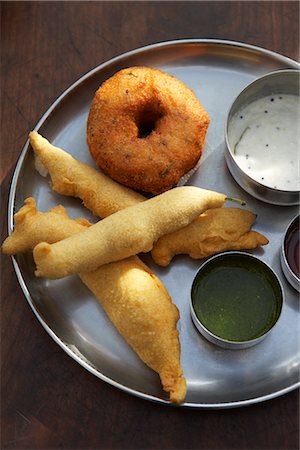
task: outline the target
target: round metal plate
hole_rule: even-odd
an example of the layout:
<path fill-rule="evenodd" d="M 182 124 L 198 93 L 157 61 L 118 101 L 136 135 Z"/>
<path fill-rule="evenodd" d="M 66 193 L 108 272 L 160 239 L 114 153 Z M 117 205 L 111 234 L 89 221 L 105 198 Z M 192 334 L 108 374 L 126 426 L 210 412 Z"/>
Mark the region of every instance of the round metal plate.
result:
<path fill-rule="evenodd" d="M 177 77 L 193 90 L 211 117 L 205 152 L 198 170 L 189 180 L 189 184 L 226 193 L 232 197 L 243 198 L 247 203 L 247 208 L 258 214 L 255 229 L 266 235 L 270 241 L 269 246 L 253 252 L 272 267 L 279 276 L 284 287 L 285 301 L 280 321 L 268 338 L 253 348 L 235 351 L 222 349 L 206 341 L 195 328 L 190 317 L 189 300 L 191 285 L 200 263 L 184 256 L 176 257 L 168 268 L 160 268 L 153 263 L 149 254 L 143 258 L 162 280 L 180 311 L 179 331 L 182 350 L 182 366 L 189 386 L 184 407 L 205 408 L 230 408 L 260 402 L 285 393 L 299 386 L 299 302 L 297 294 L 288 284 L 280 268 L 280 249 L 283 232 L 287 224 L 297 212 L 297 207 L 281 207 L 265 204 L 253 198 L 239 187 L 228 172 L 224 158 L 224 127 L 227 114 L 234 99 L 245 86 L 259 76 L 278 69 L 300 67 L 297 63 L 285 57 L 263 49 L 235 42 L 192 39 L 155 44 L 123 54 L 99 66 L 84 76 L 63 93 L 44 115 L 35 128 L 54 144 L 66 150 L 78 159 L 93 165 L 86 143 L 86 120 L 91 101 L 98 86 L 106 79 L 122 68 L 137 65 L 159 68 Z M 141 362 L 114 328 L 94 297 L 76 276 L 54 281 L 34 278 L 34 265 L 31 255 L 21 255 L 13 260 L 17 276 L 26 298 L 41 323 L 55 341 L 71 356 L 85 368 L 103 380 L 134 395 L 161 403 L 168 403 L 167 396 L 162 392 L 159 377 Z M 48 180 L 41 177 L 34 169 L 34 159 L 27 142 L 18 162 L 12 183 L 9 201 L 9 234 L 13 228 L 13 213 L 21 207 L 26 196 L 35 196 L 40 211 L 45 211 L 58 204 L 63 204 L 72 217 L 84 217 L 95 221 L 91 214 L 83 208 L 79 200 L 61 196 L 52 192 Z"/>

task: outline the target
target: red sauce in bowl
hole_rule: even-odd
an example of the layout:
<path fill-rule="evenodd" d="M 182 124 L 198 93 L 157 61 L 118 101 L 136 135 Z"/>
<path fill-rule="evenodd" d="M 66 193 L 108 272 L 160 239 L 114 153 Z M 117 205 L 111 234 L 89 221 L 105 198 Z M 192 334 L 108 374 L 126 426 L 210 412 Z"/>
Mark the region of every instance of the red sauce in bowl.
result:
<path fill-rule="evenodd" d="M 300 255 L 299 226 L 299 216 L 297 216 L 288 229 L 286 235 L 284 246 L 285 255 L 290 268 L 297 277 L 300 278 Z"/>

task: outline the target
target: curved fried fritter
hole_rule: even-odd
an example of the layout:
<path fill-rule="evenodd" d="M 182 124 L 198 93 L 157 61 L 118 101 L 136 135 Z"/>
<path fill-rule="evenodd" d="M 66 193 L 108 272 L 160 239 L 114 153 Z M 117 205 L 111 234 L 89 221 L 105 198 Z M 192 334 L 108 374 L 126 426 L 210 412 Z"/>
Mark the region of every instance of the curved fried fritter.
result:
<path fill-rule="evenodd" d="M 155 274 L 136 257 L 132 257 L 127 259 L 102 266 L 95 271 L 87 273 L 81 273 L 80 277 L 99 300 L 109 317 L 120 333 L 145 363 L 159 374 L 164 391 L 170 392 L 170 402 L 179 403 L 183 402 L 186 392 L 186 383 L 180 364 L 180 348 L 178 332 L 176 326 L 179 319 L 179 313 L 166 290 Z"/>
<path fill-rule="evenodd" d="M 42 164 L 42 168 L 51 175 L 52 186 L 55 191 L 65 195 L 71 195 L 81 198 L 86 207 L 99 217 L 105 217 L 115 212 L 146 200 L 146 198 L 115 182 L 95 169 L 77 160 L 64 151 L 51 145 L 44 137 L 33 131 L 30 135 L 30 141 L 37 158 Z M 158 243 L 154 245 L 153 256 L 158 264 L 167 265 L 176 253 L 189 253 L 198 248 L 198 254 L 193 258 L 201 258 L 220 251 L 238 248 L 248 249 L 254 248 L 258 245 L 265 245 L 268 241 L 254 231 L 244 235 L 243 240 L 239 234 L 234 238 L 234 233 L 237 226 L 234 220 L 229 220 L 227 215 L 226 227 L 228 236 L 224 239 L 223 224 L 216 222 L 211 230 L 214 234 L 210 241 L 203 242 L 205 235 L 201 235 L 196 231 L 194 236 L 195 240 L 191 249 L 179 247 L 192 240 L 190 232 L 195 226 L 191 224 L 180 231 L 180 238 L 173 244 L 174 236 L 160 238 Z M 236 217 L 232 214 L 231 218 Z M 201 233 L 205 230 L 201 229 Z"/>
<path fill-rule="evenodd" d="M 98 167 L 115 180 L 134 189 L 157 194 L 164 192 L 177 184 L 180 178 L 194 167 L 202 154 L 206 134 L 210 119 L 194 94 L 186 85 L 174 77 L 160 70 L 146 67 L 132 67 L 121 70 L 103 83 L 95 94 L 88 117 L 87 128 L 87 140 L 90 151 Z"/>
<path fill-rule="evenodd" d="M 192 221 L 202 212 L 210 208 L 219 207 L 225 203 L 226 195 L 191 186 L 184 186 L 175 188 L 139 204 L 117 212 L 92 226 L 81 233 L 54 244 L 40 243 L 34 248 L 33 255 L 37 266 L 36 275 L 53 279 L 60 278 L 76 273 L 93 270 L 102 265 L 144 252 L 149 252 L 159 237 L 185 226 Z"/>
<path fill-rule="evenodd" d="M 171 402 L 180 403 L 184 401 L 186 390 L 186 383 L 180 364 L 180 344 L 176 327 L 179 317 L 179 313 L 176 307 L 172 302 L 168 292 L 155 274 L 135 256 L 124 260 L 105 265 L 92 272 L 79 274 L 80 278 L 93 293 L 102 306 L 109 318 L 127 342 L 145 363 L 159 374 L 164 390 L 169 393 Z M 60 239 L 65 239 L 86 229 L 90 225 L 85 219 L 71 220 L 68 216 L 64 207 L 59 206 L 45 213 L 37 212 L 34 198 L 27 198 L 25 204 L 15 216 L 15 230 L 4 242 L 2 248 L 5 253 L 10 254 L 31 251 L 38 241 L 54 242 Z"/>
<path fill-rule="evenodd" d="M 208 210 L 187 226 L 170 234 L 162 236 L 154 245 L 151 253 L 153 258 L 156 263 L 162 266 L 167 266 L 175 255 L 180 254 L 186 254 L 195 259 L 203 258 L 227 250 L 253 249 L 259 246 L 268 244 L 268 239 L 261 234 L 255 231 L 250 230 L 257 216 L 249 211 L 236 208 L 217 208 Z"/>
<path fill-rule="evenodd" d="M 52 189 L 59 194 L 81 198 L 85 206 L 97 216 L 103 218 L 117 211 L 139 203 L 145 200 L 143 196 L 125 187 L 120 185 L 108 177 L 92 167 L 75 159 L 69 154 L 61 149 L 54 146 L 38 133 L 33 131 L 29 135 L 30 143 L 36 156 L 36 167 L 42 175 L 50 174 L 52 185 Z"/>
<path fill-rule="evenodd" d="M 64 207 L 60 205 L 53 208 L 47 212 L 47 214 L 37 211 L 35 199 L 30 197 L 24 201 L 24 205 L 14 216 L 15 228 L 12 234 L 6 238 L 2 245 L 2 252 L 9 255 L 31 251 L 36 245 L 44 240 L 45 230 L 47 230 L 47 243 L 54 243 L 64 239 L 78 232 L 78 230 L 83 230 L 91 225 L 88 221 L 82 218 L 78 219 L 70 220 Z M 57 218 L 59 216 L 59 225 L 58 227 Z"/>

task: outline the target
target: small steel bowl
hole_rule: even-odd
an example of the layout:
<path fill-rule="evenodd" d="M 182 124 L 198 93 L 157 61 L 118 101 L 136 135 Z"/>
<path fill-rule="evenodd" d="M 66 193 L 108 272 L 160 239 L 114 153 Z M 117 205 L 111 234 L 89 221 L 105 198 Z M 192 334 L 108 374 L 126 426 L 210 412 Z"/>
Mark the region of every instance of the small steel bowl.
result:
<path fill-rule="evenodd" d="M 281 266 L 284 274 L 289 283 L 300 293 L 300 279 L 292 268 L 290 262 L 290 258 L 295 259 L 293 260 L 299 259 L 299 254 L 297 254 L 297 245 L 299 250 L 299 227 L 300 215 L 298 215 L 292 219 L 286 228 L 282 242 L 281 251 Z M 298 263 L 295 261 L 296 265 Z"/>
<path fill-rule="evenodd" d="M 230 172 L 233 177 L 242 188 L 254 197 L 265 202 L 277 205 L 296 205 L 300 203 L 300 199 L 299 190 L 283 190 L 271 187 L 259 182 L 253 178 L 240 167 L 234 154 L 234 147 L 236 143 L 230 130 L 233 128 L 234 122 L 239 116 L 239 112 L 245 107 L 257 99 L 271 95 L 282 94 L 291 94 L 299 96 L 299 79 L 300 70 L 289 69 L 272 72 L 257 79 L 251 83 L 240 93 L 231 106 L 227 119 L 225 130 L 225 138 L 226 142 L 225 155 L 225 159 Z"/>
<path fill-rule="evenodd" d="M 190 309 L 192 320 L 198 331 L 209 341 L 223 348 L 230 349 L 243 349 L 254 346 L 263 340 L 273 329 L 278 322 L 281 315 L 282 308 L 284 297 L 284 293 L 282 285 L 279 279 L 271 267 L 253 255 L 244 252 L 234 251 L 229 252 L 224 252 L 210 258 L 202 264 L 194 279 L 191 290 L 190 303 Z M 273 292 L 276 299 L 276 303 L 275 307 L 276 311 L 275 317 L 267 328 L 256 337 L 246 340 L 230 340 L 219 336 L 210 330 L 202 323 L 201 319 L 195 310 L 195 306 L 197 294 L 196 289 L 197 284 L 202 275 L 212 268 L 219 270 L 221 265 L 228 264 L 234 257 L 238 262 L 236 267 L 246 267 L 247 263 L 253 269 L 253 264 L 257 268 L 257 272 L 265 274 L 268 286 L 272 286 Z M 223 304 L 221 309 L 215 312 L 217 318 L 221 317 L 226 306 Z M 198 301 L 204 300 L 203 291 L 202 295 Z M 225 315 L 226 318 L 226 310 Z"/>

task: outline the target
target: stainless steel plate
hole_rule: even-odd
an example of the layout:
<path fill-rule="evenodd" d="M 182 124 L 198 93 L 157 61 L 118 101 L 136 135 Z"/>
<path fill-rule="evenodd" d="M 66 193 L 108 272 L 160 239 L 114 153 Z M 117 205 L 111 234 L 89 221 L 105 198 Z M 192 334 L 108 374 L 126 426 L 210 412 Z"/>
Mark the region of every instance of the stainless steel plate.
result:
<path fill-rule="evenodd" d="M 227 113 L 237 94 L 250 82 L 259 76 L 278 69 L 299 67 L 297 63 L 287 58 L 263 49 L 238 43 L 213 40 L 182 40 L 152 45 L 125 54 L 101 65 L 83 77 L 67 90 L 47 111 L 35 128 L 53 143 L 69 152 L 80 160 L 93 164 L 86 145 L 85 129 L 88 111 L 95 91 L 104 80 L 122 68 L 134 65 L 157 67 L 175 76 L 192 88 L 211 117 L 205 153 L 198 171 L 189 179 L 189 184 L 224 192 L 231 196 L 246 199 L 248 209 L 258 214 L 255 229 L 267 235 L 271 243 L 263 249 L 253 252 L 270 265 L 279 276 L 284 287 L 286 297 L 280 322 L 267 339 L 255 347 L 239 351 L 224 350 L 211 344 L 199 335 L 192 322 L 189 310 L 189 299 L 192 282 L 201 262 L 183 256 L 177 257 L 168 268 L 158 268 L 147 254 L 144 260 L 157 274 L 166 286 L 181 314 L 179 327 L 182 350 L 182 365 L 189 386 L 185 406 L 199 408 L 224 408 L 240 406 L 262 401 L 285 393 L 299 386 L 299 301 L 296 292 L 288 285 L 280 267 L 280 249 L 283 232 L 288 223 L 297 212 L 297 207 L 280 207 L 262 203 L 244 192 L 235 182 L 226 168 L 224 157 L 224 127 Z M 128 346 L 114 328 L 93 296 L 76 276 L 56 281 L 35 278 L 33 274 L 34 267 L 31 255 L 17 256 L 14 263 L 19 282 L 32 309 L 46 330 L 62 348 L 85 368 L 103 380 L 132 394 L 162 403 L 168 403 L 166 395 L 162 392 L 158 376 L 143 364 Z M 21 207 L 26 196 L 35 196 L 39 210 L 45 211 L 59 203 L 65 206 L 72 217 L 82 216 L 95 220 L 82 206 L 79 200 L 67 198 L 51 192 L 47 179 L 42 178 L 34 169 L 33 157 L 27 143 L 18 162 L 12 183 L 9 204 L 9 233 L 13 227 L 13 213 Z"/>

